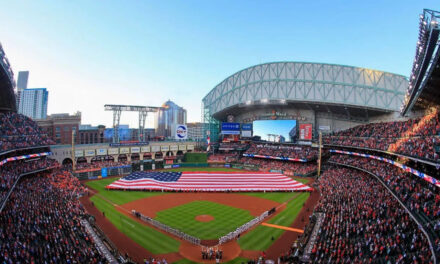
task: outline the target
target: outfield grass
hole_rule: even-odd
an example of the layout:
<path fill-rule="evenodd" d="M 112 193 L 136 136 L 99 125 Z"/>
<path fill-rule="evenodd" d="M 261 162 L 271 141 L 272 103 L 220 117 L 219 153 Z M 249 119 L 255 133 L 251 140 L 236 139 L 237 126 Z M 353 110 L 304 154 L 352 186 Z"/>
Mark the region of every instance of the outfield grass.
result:
<path fill-rule="evenodd" d="M 266 250 L 285 232 L 284 230 L 260 225 L 251 231 L 240 238 L 238 242 L 243 250 L 259 250 L 261 251 Z M 290 226 L 294 221 L 302 208 L 304 203 L 310 195 L 310 193 L 300 193 L 296 198 L 290 201 L 285 209 L 269 221 L 267 223 L 274 224 L 284 226 Z M 274 240 L 271 240 L 273 236 Z"/>
<path fill-rule="evenodd" d="M 165 224 L 180 230 L 188 234 L 204 240 L 218 239 L 220 237 L 234 230 L 238 227 L 251 220 L 254 218 L 248 211 L 241 209 L 209 201 L 195 201 L 161 211 L 156 213 L 155 219 Z M 199 215 L 210 215 L 214 217 L 214 220 L 207 222 L 201 222 L 194 219 Z"/>
<path fill-rule="evenodd" d="M 160 195 L 166 195 L 166 193 L 158 192 L 134 191 L 111 190 L 107 190 L 105 187 L 109 184 L 119 179 L 120 178 L 106 178 L 106 179 L 90 181 L 85 184 L 98 191 L 100 195 L 106 199 L 110 200 L 111 202 L 119 205 L 123 204 L 140 199 Z"/>
<path fill-rule="evenodd" d="M 180 242 L 167 235 L 147 226 L 141 224 L 116 210 L 114 206 L 100 197 L 96 195 L 91 198 L 91 200 L 100 212 L 105 212 L 105 217 L 119 230 L 125 234 L 137 243 L 149 251 L 154 254 L 162 254 L 175 252 L 179 251 Z"/>
<path fill-rule="evenodd" d="M 267 193 L 261 192 L 251 192 L 253 193 L 243 192 L 245 193 L 240 193 L 240 194 L 257 197 L 265 199 L 274 201 L 279 203 L 283 203 L 287 201 L 295 195 L 298 193 L 292 192 L 265 192 Z"/>
<path fill-rule="evenodd" d="M 108 178 L 89 182 L 86 184 L 100 193 L 91 198 L 98 210 L 104 211 L 107 218 L 120 230 L 136 242 L 154 254 L 161 254 L 173 252 L 178 252 L 179 242 L 170 237 L 159 232 L 154 229 L 139 223 L 116 210 L 112 203 L 119 205 L 140 199 L 163 194 L 165 200 L 167 193 L 138 191 L 109 191 L 104 187 L 119 178 Z M 159 212 L 156 217 L 157 220 L 186 232 L 202 239 L 215 239 L 233 230 L 253 218 L 248 211 L 206 201 L 198 201 Z M 267 192 L 256 192 L 254 193 L 239 193 L 244 195 L 248 195 L 283 203 L 297 195 L 297 197 L 288 203 L 287 208 L 268 222 L 270 223 L 289 227 L 293 222 L 301 209 L 303 204 L 309 197 L 309 193 Z M 239 239 L 239 244 L 243 250 L 267 250 L 273 242 L 281 236 L 284 231 L 279 229 L 263 226 L 259 226 Z M 242 171 L 237 169 L 221 168 L 210 168 L 182 168 L 168 169 L 168 171 Z M 204 223 L 195 220 L 194 216 L 203 214 L 208 214 L 215 217 L 214 221 Z M 235 259 L 239 262 L 227 262 L 230 263 L 241 263 L 242 259 Z M 304 177 L 303 181 L 310 181 Z M 191 262 L 177 262 L 181 263 L 193 263 Z M 274 241 L 270 240 L 273 235 Z"/>

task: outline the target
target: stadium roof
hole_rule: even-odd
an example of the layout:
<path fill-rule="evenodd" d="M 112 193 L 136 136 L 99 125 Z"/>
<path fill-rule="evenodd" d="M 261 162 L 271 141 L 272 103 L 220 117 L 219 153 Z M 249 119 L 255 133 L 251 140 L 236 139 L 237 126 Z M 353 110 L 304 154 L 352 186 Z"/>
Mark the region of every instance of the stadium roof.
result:
<path fill-rule="evenodd" d="M 440 55 L 440 42 L 439 38 L 440 28 L 440 12 L 425 9 L 420 17 L 419 28 L 419 38 L 416 47 L 416 53 L 410 78 L 410 80 L 402 107 L 402 114 L 405 115 L 411 110 L 417 110 L 439 105 L 440 105 L 440 63 L 439 59 Z"/>
<path fill-rule="evenodd" d="M 399 111 L 408 82 L 405 76 L 369 69 L 342 65 L 302 62 L 273 62 L 253 66 L 240 71 L 228 77 L 212 89 L 202 100 L 204 111 L 217 118 L 226 111 L 230 112 L 239 107 L 264 107 L 264 105 L 273 104 L 284 105 L 282 104 L 297 105 L 316 110 L 321 109 L 326 112 L 348 112 L 358 111 L 367 115 L 388 112 Z"/>
<path fill-rule="evenodd" d="M 16 111 L 16 103 L 14 91 L 15 83 L 13 75 L 9 62 L 3 49 L 0 43 L 0 111 Z"/>

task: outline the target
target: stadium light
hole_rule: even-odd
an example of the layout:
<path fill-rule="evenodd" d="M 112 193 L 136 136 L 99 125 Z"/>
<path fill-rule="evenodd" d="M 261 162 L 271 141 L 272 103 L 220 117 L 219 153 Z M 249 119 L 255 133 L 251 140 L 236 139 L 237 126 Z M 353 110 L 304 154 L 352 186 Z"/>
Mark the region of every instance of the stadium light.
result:
<path fill-rule="evenodd" d="M 247 105 L 251 105 L 252 103 L 252 101 L 250 100 L 248 100 L 244 103 Z"/>
<path fill-rule="evenodd" d="M 265 99 L 261 99 L 261 103 L 264 103 L 265 104 L 269 102 L 269 101 L 266 97 Z"/>
<path fill-rule="evenodd" d="M 285 99 L 281 99 L 280 102 L 282 104 L 286 104 L 286 100 Z"/>

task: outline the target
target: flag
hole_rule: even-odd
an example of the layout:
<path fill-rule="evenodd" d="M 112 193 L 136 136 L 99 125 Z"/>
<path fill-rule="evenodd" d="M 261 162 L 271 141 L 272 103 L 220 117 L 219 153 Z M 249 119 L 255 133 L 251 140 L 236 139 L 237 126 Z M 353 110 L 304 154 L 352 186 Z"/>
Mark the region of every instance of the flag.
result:
<path fill-rule="evenodd" d="M 280 173 L 264 172 L 162 172 L 149 171 L 151 172 L 135 172 L 112 183 L 105 188 L 110 189 L 151 190 L 180 191 L 264 191 L 312 191 L 312 188 Z"/>

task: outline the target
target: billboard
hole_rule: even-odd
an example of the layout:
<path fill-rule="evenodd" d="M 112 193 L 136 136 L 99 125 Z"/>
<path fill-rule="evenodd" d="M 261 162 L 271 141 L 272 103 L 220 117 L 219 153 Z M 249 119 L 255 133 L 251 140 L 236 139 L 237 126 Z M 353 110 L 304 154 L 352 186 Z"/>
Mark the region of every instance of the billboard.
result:
<path fill-rule="evenodd" d="M 92 150 L 85 150 L 85 156 L 88 157 L 95 156 L 95 150 L 94 149 Z"/>
<path fill-rule="evenodd" d="M 84 156 L 83 151 L 84 150 L 75 150 L 75 157 L 83 157 Z"/>
<path fill-rule="evenodd" d="M 152 146 L 151 147 L 151 152 L 160 152 L 160 146 L 156 145 Z"/>
<path fill-rule="evenodd" d="M 109 156 L 110 155 L 119 154 L 119 149 L 117 148 L 109 148 L 108 151 Z"/>
<path fill-rule="evenodd" d="M 97 149 L 96 151 L 96 155 L 107 155 L 107 149 Z"/>
<path fill-rule="evenodd" d="M 131 153 L 140 153 L 140 147 L 131 147 Z"/>
<path fill-rule="evenodd" d="M 228 135 L 239 135 L 240 133 L 240 123 L 233 123 L 223 122 L 221 125 L 221 134 Z"/>
<path fill-rule="evenodd" d="M 176 127 L 176 131 L 175 138 L 179 140 L 182 140 L 187 139 L 188 133 L 187 134 L 188 129 L 187 131 L 187 126 L 182 124 L 178 124 Z"/>
<path fill-rule="evenodd" d="M 291 132 L 297 130 L 296 124 L 297 124 L 296 120 L 257 120 L 253 122 L 253 135 L 261 137 L 262 140 L 282 143 L 291 141 L 292 135 L 291 137 Z"/>
<path fill-rule="evenodd" d="M 150 146 L 145 146 L 147 147 L 142 147 L 141 150 L 141 152 L 146 153 L 150 152 Z"/>
<path fill-rule="evenodd" d="M 312 124 L 300 124 L 299 127 L 299 139 L 302 140 L 312 140 Z"/>

